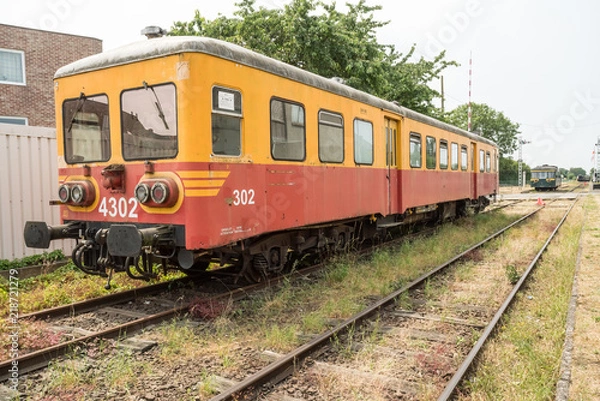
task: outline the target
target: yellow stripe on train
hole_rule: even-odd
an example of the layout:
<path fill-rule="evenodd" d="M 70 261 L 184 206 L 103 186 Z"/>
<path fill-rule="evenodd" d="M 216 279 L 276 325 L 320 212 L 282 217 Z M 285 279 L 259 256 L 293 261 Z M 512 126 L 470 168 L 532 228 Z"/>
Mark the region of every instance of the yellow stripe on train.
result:
<path fill-rule="evenodd" d="M 208 197 L 215 196 L 219 193 L 220 189 L 221 188 L 215 188 L 211 189 L 186 189 L 185 192 L 185 196 L 188 197 Z"/>
<path fill-rule="evenodd" d="M 180 171 L 178 173 L 182 181 L 185 188 L 185 197 L 209 197 L 216 196 L 225 182 L 231 171 Z"/>
<path fill-rule="evenodd" d="M 186 189 L 197 188 L 218 188 L 222 187 L 226 180 L 215 180 L 211 179 L 205 180 L 194 180 L 185 179 L 183 182 Z"/>
<path fill-rule="evenodd" d="M 203 179 L 222 178 L 226 178 L 230 175 L 230 171 L 179 171 L 178 174 L 182 179 Z"/>

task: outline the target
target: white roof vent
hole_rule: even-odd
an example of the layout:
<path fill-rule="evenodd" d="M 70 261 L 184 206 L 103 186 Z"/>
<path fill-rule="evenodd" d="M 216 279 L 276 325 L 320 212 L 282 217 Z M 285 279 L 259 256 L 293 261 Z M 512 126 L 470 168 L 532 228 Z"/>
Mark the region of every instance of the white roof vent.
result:
<path fill-rule="evenodd" d="M 342 84 L 346 85 L 346 80 L 344 78 L 338 77 L 334 77 L 330 78 L 332 81 Z"/>
<path fill-rule="evenodd" d="M 164 36 L 167 32 L 166 30 L 161 28 L 157 26 L 148 26 L 141 31 L 141 34 L 146 36 L 149 39 L 158 38 Z"/>

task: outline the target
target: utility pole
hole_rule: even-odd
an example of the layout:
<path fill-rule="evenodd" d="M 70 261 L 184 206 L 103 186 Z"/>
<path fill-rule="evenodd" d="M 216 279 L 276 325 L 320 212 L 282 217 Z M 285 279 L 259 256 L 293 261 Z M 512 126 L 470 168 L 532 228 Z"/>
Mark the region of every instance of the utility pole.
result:
<path fill-rule="evenodd" d="M 600 148 L 600 138 L 599 136 L 597 142 L 595 145 L 594 155 L 595 159 L 594 174 L 592 178 L 592 188 L 595 189 L 600 189 L 600 154 L 599 156 Z"/>
<path fill-rule="evenodd" d="M 472 130 L 472 108 L 471 103 L 472 81 L 472 52 L 470 53 L 469 64 L 469 80 L 468 84 L 469 88 L 468 95 L 468 121 L 467 123 L 468 129 L 467 129 L 470 133 Z"/>
<path fill-rule="evenodd" d="M 441 109 L 442 115 L 444 114 L 445 110 L 445 103 L 444 84 L 444 78 L 442 74 L 441 79 Z"/>
<path fill-rule="evenodd" d="M 522 148 L 523 145 L 526 144 L 531 143 L 531 141 L 527 141 L 520 138 L 518 138 L 518 186 L 521 187 L 524 185 L 523 172 Z"/>

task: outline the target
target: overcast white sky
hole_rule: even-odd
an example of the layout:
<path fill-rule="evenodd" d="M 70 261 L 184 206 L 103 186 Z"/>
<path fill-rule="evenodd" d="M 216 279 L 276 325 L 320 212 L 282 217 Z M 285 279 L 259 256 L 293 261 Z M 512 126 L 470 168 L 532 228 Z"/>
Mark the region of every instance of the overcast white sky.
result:
<path fill-rule="evenodd" d="M 468 102 L 468 76 L 469 54 L 473 57 L 472 101 L 487 104 L 521 125 L 522 139 L 533 142 L 523 146 L 523 160 L 532 167 L 543 163 L 556 164 L 562 167 L 581 167 L 588 170 L 593 166 L 592 152 L 600 134 L 600 37 L 600 2 L 592 0 L 433 0 L 367 0 L 367 4 L 383 6 L 383 11 L 375 15 L 379 20 L 391 22 L 379 32 L 379 43 L 393 44 L 403 52 L 416 42 L 418 54 L 430 59 L 445 48 L 448 59 L 458 61 L 462 66 L 449 68 L 444 74 L 447 111 Z M 147 25 L 158 25 L 168 30 L 175 21 L 191 21 L 197 8 L 209 20 L 221 14 L 231 17 L 237 0 L 185 0 L 165 2 L 134 0 L 21 0 L 0 5 L 0 23 L 62 32 L 102 39 L 105 51 L 133 41 L 144 40 L 139 31 Z M 256 5 L 270 8 L 281 7 L 290 0 L 257 0 Z"/>

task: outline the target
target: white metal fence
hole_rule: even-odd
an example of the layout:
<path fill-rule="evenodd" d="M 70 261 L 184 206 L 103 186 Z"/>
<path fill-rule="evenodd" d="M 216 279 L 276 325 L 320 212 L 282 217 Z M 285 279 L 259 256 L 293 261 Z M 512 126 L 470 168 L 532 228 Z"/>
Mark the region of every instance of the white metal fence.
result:
<path fill-rule="evenodd" d="M 0 259 L 7 259 L 11 260 L 22 257 L 41 253 L 45 250 L 27 248 L 24 243 L 23 236 L 23 227 L 27 220 L 44 221 L 50 225 L 56 225 L 60 223 L 58 206 L 49 206 L 49 200 L 56 197 L 58 184 L 56 138 L 54 129 L 49 128 L 0 124 Z M 68 257 L 73 246 L 73 240 L 62 241 L 52 241 L 50 251 L 61 248 Z"/>

